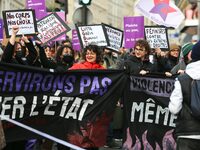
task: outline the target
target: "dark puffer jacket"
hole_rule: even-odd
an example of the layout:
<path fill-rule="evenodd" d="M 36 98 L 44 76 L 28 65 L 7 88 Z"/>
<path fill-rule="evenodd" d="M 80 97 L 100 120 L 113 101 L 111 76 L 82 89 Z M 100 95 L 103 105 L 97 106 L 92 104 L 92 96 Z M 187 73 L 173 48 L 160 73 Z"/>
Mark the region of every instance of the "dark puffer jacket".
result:
<path fill-rule="evenodd" d="M 150 60 L 146 59 L 143 61 L 140 59 L 139 59 L 135 56 L 130 55 L 127 59 L 128 60 L 126 60 L 123 62 L 118 63 L 118 65 L 117 69 L 124 69 L 128 70 L 128 71 L 131 75 L 136 74 L 140 74 L 138 73 L 142 70 L 149 71 L 149 73 L 154 72 L 156 71 L 156 67 L 150 62 L 148 61 Z"/>
<path fill-rule="evenodd" d="M 178 115 L 178 119 L 176 121 L 176 131 L 175 129 L 176 136 L 187 135 L 200 135 L 200 120 L 199 120 L 192 116 L 190 107 L 191 99 L 191 90 L 187 90 L 190 89 L 191 89 L 191 84 L 192 80 L 187 74 L 183 74 L 178 77 L 178 79 L 180 82 L 182 90 L 183 96 L 183 106 L 181 110 Z"/>

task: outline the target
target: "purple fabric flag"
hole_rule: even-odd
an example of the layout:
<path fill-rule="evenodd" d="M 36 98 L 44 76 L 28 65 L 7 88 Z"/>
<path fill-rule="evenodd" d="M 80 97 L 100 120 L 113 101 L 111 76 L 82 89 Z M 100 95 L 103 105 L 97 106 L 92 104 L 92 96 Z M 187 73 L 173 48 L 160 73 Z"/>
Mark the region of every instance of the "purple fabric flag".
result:
<path fill-rule="evenodd" d="M 74 50 L 80 51 L 81 49 L 80 41 L 79 40 L 77 32 L 74 28 L 72 31 L 72 45 Z"/>
<path fill-rule="evenodd" d="M 35 11 L 36 19 L 39 20 L 47 15 L 46 9 L 45 0 L 26 0 L 26 8 L 29 9 L 34 9 Z"/>
<path fill-rule="evenodd" d="M 3 40 L 3 19 L 0 19 L 0 40 Z"/>
<path fill-rule="evenodd" d="M 135 42 L 139 39 L 144 38 L 144 17 L 142 16 L 138 16 L 136 17 L 124 17 L 124 41 L 125 39 L 124 44 L 125 48 L 133 48 L 135 44 Z"/>

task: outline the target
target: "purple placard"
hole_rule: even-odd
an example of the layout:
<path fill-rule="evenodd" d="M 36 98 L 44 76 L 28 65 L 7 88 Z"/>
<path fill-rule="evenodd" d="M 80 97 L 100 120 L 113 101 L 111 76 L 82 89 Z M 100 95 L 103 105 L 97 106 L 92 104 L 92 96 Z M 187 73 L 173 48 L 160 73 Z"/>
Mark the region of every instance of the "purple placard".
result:
<path fill-rule="evenodd" d="M 0 19 L 0 40 L 3 40 L 3 19 Z"/>
<path fill-rule="evenodd" d="M 39 20 L 46 16 L 47 14 L 46 9 L 45 0 L 26 0 L 26 8 L 29 9 L 34 9 L 35 10 L 35 14 L 38 21 Z"/>
<path fill-rule="evenodd" d="M 124 41 L 125 39 L 124 43 L 125 48 L 133 48 L 135 44 L 135 42 L 139 39 L 144 38 L 144 17 L 142 16 L 138 16 L 136 17 L 124 17 Z"/>
<path fill-rule="evenodd" d="M 81 49 L 80 41 L 79 40 L 77 32 L 74 28 L 72 31 L 72 45 L 74 50 L 80 51 Z"/>

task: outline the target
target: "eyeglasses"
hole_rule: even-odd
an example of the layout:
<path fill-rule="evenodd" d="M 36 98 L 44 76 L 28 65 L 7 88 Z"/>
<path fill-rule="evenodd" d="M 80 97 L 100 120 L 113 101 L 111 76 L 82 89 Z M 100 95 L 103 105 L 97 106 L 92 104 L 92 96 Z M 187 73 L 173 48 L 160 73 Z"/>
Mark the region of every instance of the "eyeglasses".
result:
<path fill-rule="evenodd" d="M 96 53 L 92 52 L 87 52 L 86 55 L 96 55 Z"/>
<path fill-rule="evenodd" d="M 146 50 L 139 48 L 134 48 L 135 51 L 144 52 Z"/>
<path fill-rule="evenodd" d="M 177 49 L 173 49 L 169 51 L 173 52 L 179 52 L 179 50 Z"/>

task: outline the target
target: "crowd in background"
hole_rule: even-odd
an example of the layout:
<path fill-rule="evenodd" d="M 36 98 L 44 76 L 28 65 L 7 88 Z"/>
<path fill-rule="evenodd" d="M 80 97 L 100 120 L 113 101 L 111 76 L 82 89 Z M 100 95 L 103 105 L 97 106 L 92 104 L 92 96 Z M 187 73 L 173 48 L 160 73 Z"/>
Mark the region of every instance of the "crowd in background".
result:
<path fill-rule="evenodd" d="M 183 74 L 185 71 L 186 65 L 191 62 L 191 55 L 192 51 L 193 43 L 187 43 L 181 46 L 171 42 L 168 51 L 163 51 L 159 48 L 151 49 L 148 43 L 145 39 L 141 39 L 136 42 L 133 48 L 129 49 L 122 47 L 118 51 L 114 51 L 109 49 L 105 47 L 101 47 L 92 44 L 87 46 L 81 50 L 77 51 L 73 50 L 71 40 L 62 41 L 54 45 L 43 45 L 41 42 L 33 40 L 32 37 L 22 36 L 16 40 L 16 36 L 19 30 L 18 26 L 14 26 L 12 30 L 12 34 L 6 46 L 1 44 L 0 54 L 1 62 L 18 64 L 25 65 L 47 69 L 53 72 L 66 72 L 67 70 L 82 69 L 119 69 L 123 70 L 127 73 L 133 75 L 139 74 L 144 75 L 153 73 L 162 74 L 168 77 L 179 74 Z M 115 139 L 122 139 L 122 114 L 123 106 L 120 101 L 116 105 L 116 113 L 111 124 L 109 128 L 106 146 L 104 147 L 121 148 L 121 146 L 115 143 Z M 29 142 L 29 149 L 36 149 L 36 141 L 32 142 L 26 141 L 21 143 L 21 146 L 18 141 L 19 149 L 24 149 L 24 146 Z M 58 144 L 58 149 L 69 149 Z M 12 149 L 13 143 L 10 148 L 8 143 L 6 149 Z M 43 144 L 43 149 L 45 149 L 45 144 Z M 97 148 L 91 148 L 94 149 L 99 149 Z"/>

